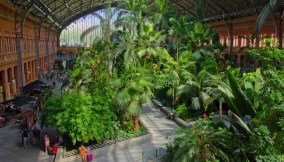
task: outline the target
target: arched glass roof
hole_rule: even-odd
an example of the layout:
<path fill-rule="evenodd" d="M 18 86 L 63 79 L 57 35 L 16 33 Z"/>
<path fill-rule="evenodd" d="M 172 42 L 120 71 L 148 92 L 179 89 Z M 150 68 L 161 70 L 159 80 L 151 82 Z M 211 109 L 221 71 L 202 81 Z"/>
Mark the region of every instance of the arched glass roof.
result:
<path fill-rule="evenodd" d="M 112 32 L 119 28 L 120 27 L 116 27 L 115 22 L 119 13 L 126 11 L 121 9 L 115 8 L 110 8 L 108 9 L 102 9 L 85 16 L 75 21 L 62 30 L 60 37 L 60 46 L 90 46 L 96 39 L 104 37 L 104 30 L 107 28 L 111 28 L 110 32 Z"/>
<path fill-rule="evenodd" d="M 112 3 L 113 6 L 117 6 L 120 2 L 124 2 L 127 0 L 6 0 L 12 3 L 16 6 L 24 10 L 29 9 L 30 14 L 31 14 L 39 19 L 47 18 L 45 20 L 46 23 L 50 24 L 54 23 L 58 30 L 60 31 L 70 24 L 76 20 L 102 8 L 105 3 Z M 261 9 L 270 1 L 266 0 L 203 0 L 205 3 L 204 9 L 205 9 L 205 21 L 212 21 L 235 18 L 249 15 L 258 14 Z M 169 0 L 169 5 L 177 9 L 178 13 L 196 16 L 197 13 L 194 10 L 195 6 L 198 4 L 199 0 Z M 149 8 L 149 11 L 154 10 L 153 0 L 145 0 Z M 283 7 L 284 0 L 278 0 L 277 3 L 278 8 Z M 28 8 L 29 4 L 33 4 L 31 8 Z"/>

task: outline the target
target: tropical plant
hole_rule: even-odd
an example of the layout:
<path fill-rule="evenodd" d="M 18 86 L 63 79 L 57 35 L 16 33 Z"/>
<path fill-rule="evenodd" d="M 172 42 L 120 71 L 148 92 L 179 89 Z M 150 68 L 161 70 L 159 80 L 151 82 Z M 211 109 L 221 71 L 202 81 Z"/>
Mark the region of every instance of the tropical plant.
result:
<path fill-rule="evenodd" d="M 189 110 L 185 104 L 184 103 L 182 104 L 177 107 L 177 116 L 185 120 L 188 119 L 189 119 L 190 115 L 189 117 Z"/>
<path fill-rule="evenodd" d="M 274 143 L 273 138 L 267 126 L 262 125 L 257 128 L 254 128 L 250 137 L 251 147 L 253 153 L 258 156 L 261 155 L 266 155 L 272 153 L 272 147 Z"/>
<path fill-rule="evenodd" d="M 147 23 L 149 24 L 143 24 L 141 27 L 140 31 L 138 32 L 137 43 L 137 54 L 140 60 L 140 64 L 146 68 L 152 68 L 154 63 L 155 65 L 157 62 L 155 59 L 159 60 L 160 59 L 164 57 L 166 57 L 162 55 L 167 55 L 167 53 L 164 48 L 160 47 L 159 48 L 160 41 L 161 43 L 164 39 L 163 31 L 158 32 L 154 31 L 154 25 L 151 23 Z"/>
<path fill-rule="evenodd" d="M 162 32 L 155 32 L 153 28 L 153 24 L 151 23 L 146 24 L 146 23 L 142 25 L 141 26 L 141 27 L 136 38 L 135 39 L 133 35 L 129 35 L 129 33 L 124 32 L 120 34 L 120 37 L 121 41 L 116 47 L 113 51 L 114 61 L 116 63 L 115 59 L 119 57 L 121 55 L 123 55 L 123 62 L 126 69 L 133 66 L 143 66 L 153 72 L 153 68 L 159 69 L 159 65 L 158 64 L 159 60 L 164 59 L 162 58 L 168 57 L 168 55 L 167 51 L 163 48 L 158 46 L 160 43 L 164 38 Z"/>
<path fill-rule="evenodd" d="M 251 115 L 249 116 L 254 117 L 256 114 L 256 112 L 251 102 L 242 91 L 235 77 L 230 73 L 228 73 L 228 79 L 229 85 L 223 82 L 220 82 L 220 84 L 218 87 L 218 88 L 222 94 L 223 97 L 225 101 L 229 106 L 229 108 L 233 113 L 239 115 L 237 116 L 243 117 L 246 115 Z"/>
<path fill-rule="evenodd" d="M 187 80 L 185 84 L 177 87 L 177 95 L 186 94 L 186 96 L 190 97 L 191 99 L 191 108 L 196 110 L 201 109 L 202 111 L 206 111 L 210 103 L 211 103 L 216 99 L 220 97 L 220 95 L 217 90 L 218 84 L 219 84 L 219 80 L 218 76 L 214 76 L 209 73 L 208 72 L 203 70 L 196 75 L 198 76 L 192 75 L 187 75 Z"/>
<path fill-rule="evenodd" d="M 106 42 L 110 43 L 110 40 L 112 32 L 115 30 L 113 26 L 115 25 L 115 27 L 119 27 L 120 26 L 116 24 L 118 23 L 113 22 L 113 20 L 117 15 L 119 12 L 123 12 L 121 9 L 117 8 L 113 8 L 111 7 L 111 3 L 105 3 L 105 8 L 100 11 L 102 11 L 101 13 L 95 12 L 94 11 L 91 15 L 95 17 L 93 18 L 98 18 L 100 22 L 100 24 L 99 25 L 95 25 L 88 28 L 82 33 L 80 37 L 80 41 L 83 42 L 84 38 L 90 33 L 93 31 L 98 29 L 99 27 L 102 32 L 102 40 L 103 38 Z"/>
<path fill-rule="evenodd" d="M 129 30 L 128 31 L 131 37 L 134 38 L 133 36 L 134 36 L 141 23 L 143 23 L 143 17 L 142 15 L 143 11 L 147 9 L 147 5 L 145 4 L 144 0 L 130 0 L 119 4 L 118 7 L 119 8 L 126 10 L 124 11 L 123 11 L 118 14 L 117 22 L 118 26 L 119 24 L 125 27 Z M 127 11 L 129 12 L 126 12 Z"/>
<path fill-rule="evenodd" d="M 172 109 L 174 109 L 175 103 L 178 102 L 178 95 L 175 94 L 176 88 L 182 83 L 187 80 L 188 77 L 195 73 L 195 63 L 192 58 L 191 53 L 188 51 L 184 51 L 178 59 L 176 62 L 173 58 L 169 58 L 164 62 L 162 62 L 163 67 L 162 71 L 164 75 L 165 74 L 171 76 L 170 82 L 171 81 L 173 81 L 169 84 L 171 85 L 167 93 L 170 96 L 172 96 Z"/>
<path fill-rule="evenodd" d="M 278 0 L 269 0 L 268 4 L 266 4 L 262 10 L 260 12 L 256 21 L 256 30 L 259 34 L 264 24 L 267 17 L 272 14 L 274 9 L 276 6 Z"/>
<path fill-rule="evenodd" d="M 155 8 L 154 13 L 150 13 L 149 15 L 150 15 L 149 17 L 152 22 L 155 22 L 156 28 L 158 31 L 167 30 L 169 27 L 170 23 L 169 19 L 175 15 L 175 10 L 168 5 L 169 0 L 155 0 Z"/>
<path fill-rule="evenodd" d="M 188 17 L 183 16 L 179 18 L 178 19 L 173 17 L 169 19 L 171 26 L 169 30 L 168 31 L 170 41 L 172 41 L 171 45 L 169 46 L 173 48 L 175 52 L 175 59 L 178 60 L 179 55 L 181 52 L 182 41 L 184 38 L 184 34 L 189 27 L 190 24 L 188 20 Z"/>
<path fill-rule="evenodd" d="M 218 72 L 218 64 L 215 60 L 211 59 L 208 59 L 204 61 L 202 63 L 201 61 L 200 67 L 201 65 L 201 70 L 205 70 L 209 72 L 211 74 L 217 74 Z"/>
<path fill-rule="evenodd" d="M 150 104 L 151 103 L 150 96 L 152 95 L 152 91 L 153 83 L 151 83 L 151 75 L 143 68 L 132 67 L 127 70 L 122 74 L 121 79 L 118 79 L 112 82 L 111 86 L 115 87 L 115 88 L 119 89 L 119 93 L 117 95 L 114 99 L 114 102 L 118 109 L 125 112 L 125 113 L 129 113 L 132 117 L 133 121 L 134 131 L 138 131 L 139 129 L 138 116 L 142 109 L 142 104 L 146 103 Z"/>
<path fill-rule="evenodd" d="M 230 161 L 229 159 L 228 153 L 230 149 L 227 142 L 231 139 L 231 135 L 228 130 L 220 127 L 218 128 L 213 128 L 210 120 L 204 120 L 202 119 L 197 121 L 196 125 L 191 128 L 184 129 L 180 129 L 176 134 L 175 139 L 173 143 L 168 145 L 168 150 L 173 152 L 169 152 L 170 158 L 175 159 L 172 161 L 178 161 L 185 162 L 189 161 L 198 162 L 215 161 L 219 160 L 226 161 Z"/>
<path fill-rule="evenodd" d="M 277 39 L 275 39 L 273 40 L 268 38 L 263 40 L 265 40 L 265 47 L 258 49 L 253 49 L 248 51 L 248 53 L 256 56 L 256 58 L 260 63 L 262 67 L 266 69 L 269 68 L 277 66 L 276 64 L 284 60 L 284 50 L 280 49 L 278 49 L 278 43 Z"/>

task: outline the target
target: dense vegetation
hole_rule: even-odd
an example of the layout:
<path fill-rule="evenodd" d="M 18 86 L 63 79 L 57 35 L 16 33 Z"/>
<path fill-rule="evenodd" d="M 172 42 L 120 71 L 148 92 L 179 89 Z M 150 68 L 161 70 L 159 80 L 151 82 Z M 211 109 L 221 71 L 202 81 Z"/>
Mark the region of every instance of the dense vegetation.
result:
<path fill-rule="evenodd" d="M 284 137 L 284 80 L 283 60 L 284 51 L 279 49 L 276 41 L 266 40 L 265 47 L 246 51 L 257 59 L 260 65 L 256 71 L 248 73 L 240 73 L 240 69 L 230 67 L 230 61 L 222 57 L 225 47 L 220 44 L 218 35 L 211 30 L 209 26 L 201 22 L 203 18 L 203 4 L 201 3 L 196 7 L 197 17 L 188 17 L 176 14 L 174 10 L 168 7 L 168 0 L 155 0 L 157 11 L 143 15 L 143 11 L 149 11 L 142 0 L 130 0 L 129 2 L 118 5 L 128 14 L 120 13 L 116 22 L 124 29 L 117 31 L 105 30 L 105 35 L 101 40 L 97 40 L 91 48 L 83 52 L 77 57 L 73 70 L 68 72 L 69 81 L 62 96 L 56 94 L 47 100 L 43 115 L 45 123 L 59 128 L 60 133 L 69 135 L 74 143 L 94 140 L 99 141 L 116 138 L 132 131 L 139 131 L 138 115 L 141 111 L 143 102 L 151 104 L 150 97 L 154 96 L 166 102 L 172 109 L 177 109 L 177 115 L 186 120 L 197 119 L 196 124 L 192 128 L 182 129 L 177 132 L 175 140 L 168 147 L 169 158 L 176 161 L 281 161 L 284 157 L 283 143 Z M 204 112 L 212 113 L 208 119 L 199 119 Z M 229 112 L 226 116 L 222 113 L 223 109 Z M 107 23 L 102 28 L 109 28 Z M 113 41 L 112 36 L 118 38 Z M 218 110 L 220 114 L 213 113 Z"/>

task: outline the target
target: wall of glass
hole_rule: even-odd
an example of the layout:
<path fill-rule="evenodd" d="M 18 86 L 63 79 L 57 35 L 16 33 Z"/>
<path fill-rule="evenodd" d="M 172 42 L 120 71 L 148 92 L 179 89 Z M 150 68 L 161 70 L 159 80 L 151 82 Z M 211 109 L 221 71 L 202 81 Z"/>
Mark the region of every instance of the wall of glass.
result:
<path fill-rule="evenodd" d="M 126 13 L 124 10 L 116 8 L 108 8 L 110 9 L 105 9 L 99 10 L 81 18 L 75 21 L 65 28 L 62 32 L 60 36 L 60 46 L 83 46 L 88 47 L 95 41 L 101 38 L 105 37 L 109 35 L 114 31 L 115 31 L 122 28 L 116 25 L 117 21 L 118 15 L 124 15 L 121 13 Z"/>

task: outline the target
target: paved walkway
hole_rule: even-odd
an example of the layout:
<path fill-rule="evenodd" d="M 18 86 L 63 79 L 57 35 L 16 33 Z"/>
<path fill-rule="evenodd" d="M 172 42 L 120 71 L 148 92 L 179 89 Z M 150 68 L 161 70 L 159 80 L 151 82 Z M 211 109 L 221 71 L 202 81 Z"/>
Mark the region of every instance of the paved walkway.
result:
<path fill-rule="evenodd" d="M 48 128 L 45 127 L 39 130 L 41 131 L 41 143 L 37 145 L 36 146 L 32 144 L 32 133 L 30 133 L 30 140 L 27 146 L 27 148 L 22 147 L 21 140 L 21 131 L 22 130 L 18 129 L 18 124 L 14 121 L 10 121 L 2 128 L 0 128 L 0 162 L 53 162 L 54 158 L 54 156 L 47 155 L 44 151 L 43 140 L 43 136 L 45 132 L 48 132 L 50 136 L 51 141 L 54 141 L 56 137 L 56 129 L 48 127 Z M 25 105 L 23 105 L 23 109 L 27 109 L 31 107 L 30 103 Z M 48 80 L 48 85 L 50 85 L 52 81 L 53 80 Z M 38 129 L 39 128 L 40 128 L 40 124 L 36 123 Z M 56 89 L 59 89 L 59 85 L 58 83 Z"/>
<path fill-rule="evenodd" d="M 174 132 L 177 127 L 179 126 L 172 121 L 166 119 L 164 114 L 157 109 L 152 106 L 150 107 L 145 105 L 142 112 L 140 117 L 140 121 L 148 128 L 149 134 L 144 136 L 135 138 L 127 141 L 117 143 L 117 144 L 107 146 L 103 148 L 92 150 L 94 157 L 94 162 L 142 162 L 142 152 L 154 151 L 155 148 L 165 144 L 171 140 L 170 136 L 171 132 Z M 82 162 L 79 155 L 66 158 L 62 158 L 62 149 L 58 154 L 58 157 L 56 158 L 56 162 Z"/>
<path fill-rule="evenodd" d="M 153 106 L 144 105 L 143 111 L 140 116 L 140 121 L 148 128 L 149 134 L 140 137 L 125 141 L 112 145 L 107 146 L 96 150 L 92 150 L 94 157 L 94 162 L 131 162 L 142 161 L 142 152 L 152 151 L 155 148 L 165 144 L 170 141 L 170 132 L 173 132 L 178 126 L 172 121 L 165 119 L 165 115 Z M 9 122 L 6 126 L 0 129 L 0 162 L 53 162 L 55 156 L 47 155 L 43 150 L 43 142 L 39 145 L 35 146 L 30 142 L 26 148 L 21 147 L 21 133 L 17 126 L 14 122 Z M 67 158 L 63 158 L 63 149 L 59 149 L 58 154 L 56 158 L 56 162 L 81 162 L 80 155 L 72 156 Z M 53 128 L 44 128 L 41 130 L 41 134 L 43 137 L 44 132 L 48 132 L 51 137 L 51 142 L 55 137 L 57 131 Z M 58 83 L 56 89 L 59 89 L 59 85 Z"/>

